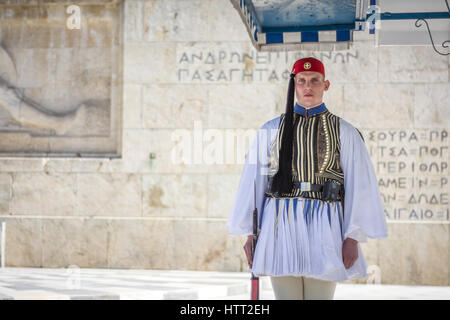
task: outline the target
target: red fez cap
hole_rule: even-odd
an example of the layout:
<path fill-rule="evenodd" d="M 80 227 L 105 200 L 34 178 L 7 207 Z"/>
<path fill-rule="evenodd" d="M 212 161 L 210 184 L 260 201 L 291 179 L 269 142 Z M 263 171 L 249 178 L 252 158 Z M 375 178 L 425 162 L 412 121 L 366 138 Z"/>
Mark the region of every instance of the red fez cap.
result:
<path fill-rule="evenodd" d="M 315 58 L 311 57 L 306 57 L 308 58 L 303 58 L 298 60 L 295 62 L 292 70 L 291 73 L 295 75 L 300 72 L 309 71 L 313 71 L 321 73 L 325 78 L 325 71 L 323 63 L 319 60 Z"/>

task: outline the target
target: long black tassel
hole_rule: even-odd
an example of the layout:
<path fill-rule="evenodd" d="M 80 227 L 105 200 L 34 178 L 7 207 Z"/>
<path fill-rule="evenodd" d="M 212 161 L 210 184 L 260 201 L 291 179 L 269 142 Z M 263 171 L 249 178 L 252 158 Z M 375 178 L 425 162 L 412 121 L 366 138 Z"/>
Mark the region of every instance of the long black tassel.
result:
<path fill-rule="evenodd" d="M 285 116 L 281 147 L 279 151 L 279 166 L 278 171 L 273 178 L 271 189 L 271 193 L 291 193 L 293 188 L 292 173 L 293 142 L 293 118 L 294 114 L 293 110 L 294 104 L 294 97 L 295 89 L 294 74 L 291 74 L 289 83 Z"/>

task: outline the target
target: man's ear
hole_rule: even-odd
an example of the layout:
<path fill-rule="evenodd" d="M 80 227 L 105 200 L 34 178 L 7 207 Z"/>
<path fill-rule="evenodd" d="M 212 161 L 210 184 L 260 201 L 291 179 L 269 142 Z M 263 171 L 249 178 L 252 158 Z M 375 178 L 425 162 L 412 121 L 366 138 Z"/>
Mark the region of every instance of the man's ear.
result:
<path fill-rule="evenodd" d="M 325 86 L 324 90 L 327 91 L 328 90 L 330 86 L 330 83 L 327 79 L 325 82 Z"/>

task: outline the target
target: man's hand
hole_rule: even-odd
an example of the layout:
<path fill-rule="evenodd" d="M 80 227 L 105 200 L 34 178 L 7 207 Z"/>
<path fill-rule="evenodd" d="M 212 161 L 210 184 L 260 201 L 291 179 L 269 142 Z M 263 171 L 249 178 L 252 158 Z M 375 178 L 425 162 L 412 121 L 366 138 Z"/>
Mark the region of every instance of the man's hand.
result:
<path fill-rule="evenodd" d="M 342 250 L 343 262 L 346 269 L 349 269 L 354 263 L 357 260 L 358 256 L 358 249 L 357 244 L 359 243 L 355 240 L 351 238 L 346 238 L 343 243 Z"/>
<path fill-rule="evenodd" d="M 253 238 L 253 235 L 249 235 L 245 244 L 244 247 L 243 247 L 246 254 L 247 260 L 248 260 L 248 264 L 251 269 L 252 265 L 252 255 L 251 251 Z"/>

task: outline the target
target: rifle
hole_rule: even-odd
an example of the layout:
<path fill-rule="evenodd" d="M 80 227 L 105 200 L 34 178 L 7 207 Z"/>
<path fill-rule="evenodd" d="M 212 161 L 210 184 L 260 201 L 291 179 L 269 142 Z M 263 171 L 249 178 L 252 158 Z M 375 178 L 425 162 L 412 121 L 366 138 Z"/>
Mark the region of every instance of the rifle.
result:
<path fill-rule="evenodd" d="M 253 265 L 253 261 L 257 240 L 259 234 L 258 221 L 258 212 L 256 204 L 256 186 L 254 181 L 254 200 L 255 208 L 253 212 L 253 235 L 251 251 L 252 263 L 252 267 Z M 259 300 L 259 277 L 255 276 L 252 271 L 251 278 L 251 300 Z"/>

